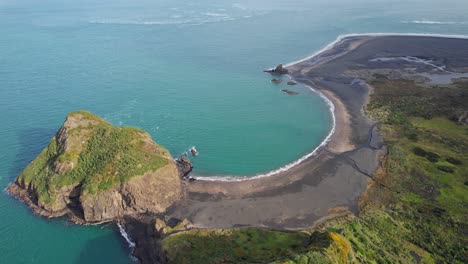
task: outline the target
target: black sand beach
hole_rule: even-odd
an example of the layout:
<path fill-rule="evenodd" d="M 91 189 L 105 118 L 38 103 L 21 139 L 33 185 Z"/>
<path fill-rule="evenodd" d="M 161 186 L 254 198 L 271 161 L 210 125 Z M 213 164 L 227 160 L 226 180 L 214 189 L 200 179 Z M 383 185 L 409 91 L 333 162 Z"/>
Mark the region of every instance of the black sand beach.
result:
<path fill-rule="evenodd" d="M 380 157 L 386 153 L 386 147 L 378 131 L 378 124 L 365 116 L 365 107 L 372 89 L 365 81 L 378 69 L 394 69 L 394 74 L 413 79 L 420 78 L 416 73 L 434 71 L 433 66 L 427 64 L 396 59 L 382 62 L 370 61 L 379 57 L 392 58 L 410 56 L 429 61 L 434 65 L 445 66 L 446 71 L 459 72 L 468 72 L 462 65 L 468 65 L 468 40 L 464 39 L 423 36 L 353 36 L 344 38 L 329 49 L 311 58 L 288 66 L 289 74 L 295 81 L 310 86 L 324 94 L 335 105 L 336 130 L 327 145 L 318 151 L 317 155 L 311 157 L 287 171 L 268 177 L 236 182 L 208 181 L 197 181 L 185 184 L 186 198 L 172 210 L 170 216 L 181 219 L 188 218 L 196 228 L 224 228 L 244 226 L 256 226 L 286 229 L 310 227 L 322 218 L 331 216 L 337 211 L 349 210 L 354 213 L 358 213 L 358 200 L 364 191 L 374 172 L 378 169 Z"/>

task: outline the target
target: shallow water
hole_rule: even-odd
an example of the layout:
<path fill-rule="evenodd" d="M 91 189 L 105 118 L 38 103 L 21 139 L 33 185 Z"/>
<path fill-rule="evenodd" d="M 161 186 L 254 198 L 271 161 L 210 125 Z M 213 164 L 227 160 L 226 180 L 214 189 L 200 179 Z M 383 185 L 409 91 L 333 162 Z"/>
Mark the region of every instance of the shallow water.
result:
<path fill-rule="evenodd" d="M 365 32 L 406 32 L 460 34 L 468 33 L 467 1 L 392 1 L 391 5 L 384 1 L 312 1 L 300 0 L 216 1 L 212 0 L 192 1 L 105 1 L 89 0 L 79 2 L 67 0 L 24 1 L 0 0 L 0 146 L 0 188 L 5 188 L 40 151 L 48 142 L 63 121 L 67 112 L 78 109 L 89 109 L 117 125 L 133 125 L 146 130 L 175 156 L 195 145 L 201 154 L 194 160 L 196 175 L 253 175 L 279 168 L 309 152 L 321 142 L 332 126 L 327 104 L 318 96 L 303 87 L 270 84 L 271 76 L 261 73 L 264 68 L 300 59 L 319 49 L 342 34 Z M 33 216 L 26 207 L 3 193 L 0 197 L 0 263 L 117 263 L 130 261 L 125 241 L 111 228 L 69 226 L 64 220 L 46 220 Z M 280 91 L 285 88 L 300 92 L 295 96 L 289 96 Z"/>

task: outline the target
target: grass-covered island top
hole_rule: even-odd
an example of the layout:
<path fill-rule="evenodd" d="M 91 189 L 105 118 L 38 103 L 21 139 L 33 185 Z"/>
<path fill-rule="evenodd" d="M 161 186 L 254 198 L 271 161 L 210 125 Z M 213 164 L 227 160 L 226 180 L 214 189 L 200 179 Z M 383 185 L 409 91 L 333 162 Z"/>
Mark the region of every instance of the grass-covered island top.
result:
<path fill-rule="evenodd" d="M 169 152 L 164 148 L 153 142 L 150 135 L 141 129 L 133 127 L 118 127 L 87 111 L 81 110 L 68 114 L 63 125 L 52 139 L 47 147 L 33 160 L 17 178 L 15 185 L 27 190 L 33 203 L 48 211 L 54 212 L 63 211 L 72 207 L 77 207 L 81 212 L 83 204 L 90 200 L 94 201 L 93 205 L 99 204 L 98 197 L 116 190 L 121 193 L 125 186 L 131 185 L 146 177 L 155 180 L 158 185 L 166 182 L 174 187 L 175 192 L 166 199 L 171 201 L 178 197 L 179 185 L 178 175 Z M 135 199 L 127 199 L 127 203 L 135 203 Z M 95 220 L 104 220 L 111 217 L 103 217 Z M 164 205 L 172 202 L 163 201 Z M 108 201 L 113 205 L 117 202 Z M 146 185 L 151 186 L 151 180 Z M 87 200 L 86 197 L 94 197 Z"/>

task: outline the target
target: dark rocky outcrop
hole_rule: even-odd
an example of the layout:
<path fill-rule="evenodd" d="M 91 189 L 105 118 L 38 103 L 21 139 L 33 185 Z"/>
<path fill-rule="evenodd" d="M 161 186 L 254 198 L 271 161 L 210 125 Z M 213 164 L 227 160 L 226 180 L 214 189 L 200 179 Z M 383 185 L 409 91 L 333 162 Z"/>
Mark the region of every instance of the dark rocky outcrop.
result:
<path fill-rule="evenodd" d="M 187 178 L 188 174 L 192 171 L 193 167 L 191 161 L 185 156 L 181 156 L 180 158 L 176 159 L 176 164 L 179 174 L 180 177 L 184 179 Z"/>
<path fill-rule="evenodd" d="M 284 89 L 282 91 L 287 94 L 290 95 L 296 95 L 300 93 L 298 93 L 290 90 Z"/>
<path fill-rule="evenodd" d="M 293 81 L 289 81 L 288 80 L 287 85 L 294 86 L 292 85 L 297 85 L 297 83 Z"/>
<path fill-rule="evenodd" d="M 282 64 L 280 64 L 278 65 L 273 69 L 263 71 L 265 72 L 275 74 L 288 74 L 288 69 L 284 68 Z"/>

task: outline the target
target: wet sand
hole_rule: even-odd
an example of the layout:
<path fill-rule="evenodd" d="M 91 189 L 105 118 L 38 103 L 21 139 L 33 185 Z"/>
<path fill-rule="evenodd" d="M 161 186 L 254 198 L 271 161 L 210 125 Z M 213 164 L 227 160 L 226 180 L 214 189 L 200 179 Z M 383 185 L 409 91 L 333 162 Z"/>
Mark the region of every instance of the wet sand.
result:
<path fill-rule="evenodd" d="M 382 138 L 377 131 L 378 125 L 367 117 L 364 110 L 372 88 L 364 81 L 377 69 L 392 69 L 396 71 L 411 66 L 415 66 L 420 72 L 433 71 L 426 65 L 412 65 L 406 61 L 373 62 L 369 60 L 382 57 L 412 56 L 422 58 L 429 58 L 436 64 L 444 64 L 447 70 L 461 72 L 468 70 L 468 39 L 440 38 L 425 36 L 352 36 L 341 39 L 333 47 L 305 60 L 288 66 L 289 74 L 294 81 L 310 86 L 324 94 L 335 106 L 335 132 L 326 146 L 322 148 L 313 156 L 287 171 L 268 177 L 236 182 L 208 181 L 186 182 L 184 186 L 186 195 L 184 199 L 169 212 L 169 216 L 181 219 L 188 218 L 196 228 L 224 228 L 244 226 L 255 226 L 288 229 L 309 227 L 319 220 L 330 216 L 330 212 L 337 207 L 344 207 L 354 213 L 358 213 L 358 199 L 365 190 L 372 175 L 378 168 L 380 157 L 386 153 L 386 148 Z"/>

